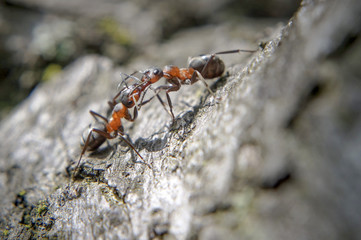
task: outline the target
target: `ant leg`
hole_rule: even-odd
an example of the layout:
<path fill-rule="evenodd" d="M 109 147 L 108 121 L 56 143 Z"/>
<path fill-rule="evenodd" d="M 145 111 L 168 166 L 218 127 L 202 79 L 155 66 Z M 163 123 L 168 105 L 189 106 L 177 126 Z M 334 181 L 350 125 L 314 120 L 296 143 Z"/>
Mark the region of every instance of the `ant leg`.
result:
<path fill-rule="evenodd" d="M 131 78 L 135 80 L 140 82 L 140 81 L 137 77 L 133 76 L 140 71 L 137 71 L 133 72 L 133 73 L 129 75 L 124 73 L 121 73 L 121 75 L 125 75 L 127 77 L 124 79 L 122 79 L 122 82 L 118 84 L 118 88 L 123 82 L 124 84 L 126 87 L 127 88 L 129 88 L 126 82 L 127 79 Z"/>
<path fill-rule="evenodd" d="M 168 87 L 168 89 L 166 89 L 166 95 L 169 108 L 169 112 L 167 109 L 163 101 L 160 97 L 159 95 L 159 91 L 157 92 L 156 90 L 152 89 L 155 93 L 158 99 L 161 103 L 166 111 L 171 115 L 173 123 L 175 121 L 175 117 L 173 111 L 173 107 L 169 94 L 170 91 L 177 91 L 180 87 L 181 86 L 178 80 L 177 80 L 173 86 Z M 162 89 L 162 86 L 161 86 L 156 89 Z M 165 89 L 164 87 L 163 89 Z"/>
<path fill-rule="evenodd" d="M 163 85 L 159 86 L 156 90 L 166 90 L 166 95 L 169 108 L 169 110 L 166 108 L 164 103 L 158 95 L 157 96 L 159 100 L 168 113 L 169 114 L 171 115 L 173 122 L 175 121 L 175 117 L 173 111 L 173 106 L 168 92 L 177 91 L 180 89 L 181 85 L 180 81 L 177 79 L 170 79 L 167 81 L 171 84 L 169 85 Z"/>
<path fill-rule="evenodd" d="M 127 143 L 127 144 L 140 158 L 144 161 L 143 157 L 140 155 L 140 154 L 130 142 L 122 136 L 122 133 L 118 132 L 117 131 L 117 135 L 126 143 Z"/>
<path fill-rule="evenodd" d="M 111 109 L 113 109 L 117 103 L 116 100 L 125 89 L 129 89 L 129 87 L 127 86 L 123 88 L 119 91 L 118 92 L 113 98 L 112 101 L 108 101 L 108 103 Z"/>
<path fill-rule="evenodd" d="M 104 135 L 99 133 L 100 130 L 94 128 L 90 130 L 86 140 L 83 147 L 81 154 L 75 169 L 74 171 L 74 175 L 73 175 L 74 177 L 77 172 L 79 165 L 84 154 L 89 145 L 90 139 L 92 135 L 93 132 L 96 132 L 103 136 L 103 137 L 108 138 L 108 136 L 104 136 Z M 104 122 L 108 123 L 108 119 L 98 113 L 94 112 L 95 111 L 89 110 L 90 114 L 93 116 L 96 121 L 98 121 L 98 118 L 102 119 Z"/>
<path fill-rule="evenodd" d="M 141 107 L 146 104 L 150 102 L 157 94 L 156 92 L 155 95 L 148 99 L 144 101 L 145 94 L 142 96 L 139 106 L 138 110 L 140 110 Z"/>
<path fill-rule="evenodd" d="M 138 105 L 137 100 L 136 100 L 134 95 L 132 95 L 132 97 L 135 107 L 135 109 L 140 109 Z M 143 95 L 144 95 L 144 94 L 143 93 Z"/>
<path fill-rule="evenodd" d="M 149 102 L 153 99 L 155 95 L 159 95 L 158 94 L 155 89 L 153 89 L 149 84 L 149 87 L 148 85 L 142 94 L 142 96 L 140 100 L 140 104 L 138 105 L 138 109 L 139 111 L 141 107 Z M 156 94 L 147 100 L 145 102 L 144 100 L 145 96 L 147 91 L 149 90 L 147 89 L 150 89 Z"/>
<path fill-rule="evenodd" d="M 108 119 L 98 113 L 95 112 L 91 110 L 89 111 L 91 115 L 95 118 L 96 122 L 98 120 L 97 117 L 101 118 L 104 122 L 108 123 Z"/>
<path fill-rule="evenodd" d="M 173 123 L 175 120 L 174 114 L 173 114 L 171 101 L 168 93 L 166 93 L 167 97 L 168 104 L 169 104 L 170 109 L 169 111 L 166 107 L 166 104 L 164 102 L 158 94 L 156 96 L 162 105 L 163 107 L 172 118 Z"/>
<path fill-rule="evenodd" d="M 197 81 L 197 76 L 199 81 L 200 79 L 204 84 L 212 96 L 215 97 L 215 93 L 211 90 L 209 86 L 206 82 L 201 73 L 200 73 L 196 70 L 195 70 L 192 75 L 191 80 L 191 82 L 192 84 Z M 205 67 L 207 66 L 208 62 L 207 63 L 205 66 Z M 205 68 L 202 70 L 203 71 Z"/>
<path fill-rule="evenodd" d="M 166 92 L 178 91 L 180 89 L 181 85 L 180 80 L 178 78 L 175 78 L 171 79 L 167 79 L 167 80 L 170 84 L 170 85 L 163 87 L 164 85 L 162 86 L 157 87 L 161 89 L 166 89 Z"/>
<path fill-rule="evenodd" d="M 175 116 L 174 116 L 172 103 L 168 92 L 166 92 L 166 95 L 168 103 L 170 110 L 170 112 L 172 117 L 173 123 L 175 120 Z"/>
<path fill-rule="evenodd" d="M 128 88 L 129 88 L 127 83 L 126 80 L 130 77 L 128 75 L 121 72 L 121 74 L 120 72 L 121 78 L 123 74 L 124 76 L 125 74 L 126 78 L 122 78 L 122 80 L 121 83 L 118 84 L 118 89 L 123 83 L 127 89 Z"/>
<path fill-rule="evenodd" d="M 142 101 L 139 105 L 139 109 L 138 110 L 144 105 L 150 102 L 150 101 L 157 95 L 153 96 L 150 98 L 144 101 L 142 99 Z"/>
<path fill-rule="evenodd" d="M 141 107 L 146 104 L 150 102 L 153 98 L 159 94 L 159 91 L 155 90 L 157 89 L 151 88 L 153 87 L 149 85 L 146 89 L 142 95 L 138 109 L 139 111 Z M 147 91 L 149 90 L 147 89 L 151 89 L 155 94 L 155 95 L 144 101 L 145 96 Z"/>
<path fill-rule="evenodd" d="M 137 119 L 138 114 L 138 110 L 135 106 L 134 108 L 133 115 L 132 117 L 131 115 L 128 110 L 127 110 L 124 118 L 129 121 L 131 122 L 135 121 L 136 117 Z"/>
<path fill-rule="evenodd" d="M 172 86 L 166 85 L 162 85 L 155 89 L 153 89 L 150 85 L 149 88 L 156 93 L 155 94 L 155 95 L 144 101 L 145 93 L 143 95 L 140 102 L 138 110 L 144 105 L 148 103 L 155 97 L 157 97 L 159 101 L 162 105 L 163 107 L 172 118 L 173 122 L 175 119 L 174 114 L 172 110 L 172 107 L 171 100 L 167 91 L 170 89 L 175 89 L 170 87 Z M 159 92 L 162 90 L 166 90 L 167 98 L 168 103 L 170 107 L 170 110 L 167 109 L 166 105 L 159 95 Z M 178 88 L 179 90 L 179 87 Z"/>
<path fill-rule="evenodd" d="M 119 136 L 134 152 L 136 152 L 139 157 L 143 160 L 144 160 L 143 158 L 131 143 L 121 135 L 124 135 L 121 132 L 117 131 L 117 135 L 115 136 L 114 136 L 111 135 L 107 132 L 97 129 L 93 129 L 91 130 L 97 133 L 105 138 L 109 139 L 113 139 L 117 137 L 116 136 Z M 83 150 L 84 152 L 86 151 L 84 150 Z"/>
<path fill-rule="evenodd" d="M 133 112 L 133 117 L 130 119 L 128 120 L 132 122 L 137 118 L 138 114 L 138 110 L 135 106 Z"/>
<path fill-rule="evenodd" d="M 133 117 L 131 121 L 133 121 L 137 118 L 138 114 L 138 109 L 136 108 L 134 108 L 133 115 Z"/>
<path fill-rule="evenodd" d="M 73 176 L 74 178 L 77 172 L 82 158 L 89 145 L 90 139 L 92 135 L 93 132 L 97 132 L 98 133 L 104 137 L 107 138 L 107 136 L 105 136 L 102 134 L 100 133 L 103 132 L 104 134 L 104 131 L 98 129 L 92 128 L 94 129 L 91 129 L 88 135 L 83 148 L 81 153 L 77 164 L 74 170 L 74 172 Z"/>
<path fill-rule="evenodd" d="M 193 84 L 199 80 L 201 80 L 204 84 L 212 96 L 215 97 L 215 95 L 213 91 L 210 88 L 206 82 L 203 76 L 204 75 L 205 75 L 207 69 L 211 61 L 215 58 L 216 54 L 211 54 L 207 61 L 200 72 L 198 70 L 194 70 L 190 79 L 190 84 Z"/>

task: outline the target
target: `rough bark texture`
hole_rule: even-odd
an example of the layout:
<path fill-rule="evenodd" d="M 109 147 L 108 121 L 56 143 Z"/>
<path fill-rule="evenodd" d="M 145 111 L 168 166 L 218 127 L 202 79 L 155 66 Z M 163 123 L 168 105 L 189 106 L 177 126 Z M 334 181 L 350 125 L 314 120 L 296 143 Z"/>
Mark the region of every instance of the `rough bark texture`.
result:
<path fill-rule="evenodd" d="M 181 91 L 171 94 L 177 119 L 174 125 L 163 107 L 156 101 L 144 106 L 135 123 L 125 123 L 125 130 L 149 166 L 145 164 L 119 140 L 113 140 L 98 151 L 84 157 L 79 177 L 72 183 L 69 176 L 79 156 L 79 137 L 84 129 L 92 120 L 89 109 L 105 114 L 108 100 L 115 94 L 120 72 L 130 73 L 135 69 L 143 69 L 142 59 L 137 59 L 125 69 L 116 69 L 110 60 L 95 56 L 86 56 L 76 61 L 58 78 L 40 87 L 6 119 L 2 121 L 0 128 L 1 150 L 0 156 L 1 202 L 0 225 L 3 237 L 11 239 L 38 237 L 85 239 L 146 239 L 150 238 L 183 239 L 359 239 L 361 218 L 359 208 L 361 201 L 361 104 L 360 60 L 361 54 L 360 25 L 361 1 L 311 1 L 305 1 L 286 26 L 275 28 L 263 50 L 253 54 L 223 56 L 227 66 L 236 65 L 228 70 L 228 76 L 218 79 L 212 87 L 216 93 L 216 99 L 210 95 L 201 84 L 182 87 Z M 231 49 L 241 43 L 243 48 L 253 48 L 258 36 L 248 27 L 240 26 L 235 32 L 243 32 L 244 39 L 229 39 L 233 27 L 225 26 L 218 29 L 199 29 L 195 32 L 188 31 L 149 51 L 146 66 L 170 64 L 184 65 L 186 56 L 197 54 L 204 45 L 214 49 Z"/>

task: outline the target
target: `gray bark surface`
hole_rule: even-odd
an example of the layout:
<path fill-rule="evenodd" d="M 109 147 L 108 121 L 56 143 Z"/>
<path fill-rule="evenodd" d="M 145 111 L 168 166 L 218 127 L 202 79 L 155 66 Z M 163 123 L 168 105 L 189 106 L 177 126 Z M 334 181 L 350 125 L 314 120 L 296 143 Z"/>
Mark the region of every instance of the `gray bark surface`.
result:
<path fill-rule="evenodd" d="M 80 168 L 80 176 L 72 183 L 70 176 L 80 155 L 79 140 L 84 128 L 93 121 L 89 109 L 106 115 L 107 102 L 116 92 L 121 72 L 128 73 L 154 65 L 161 67 L 167 64 L 185 65 L 186 57 L 201 53 L 203 49 L 233 49 L 238 48 L 253 49 L 260 35 L 255 33 L 266 26 L 261 24 L 253 28 L 249 25 L 213 27 L 187 31 L 159 46 L 154 46 L 143 56 L 120 70 L 108 59 L 97 56 L 86 56 L 73 63 L 56 79 L 41 86 L 7 118 L 1 122 L 0 183 L 1 206 L 0 221 L 3 238 L 22 239 L 44 237 L 66 239 L 327 239 L 360 239 L 361 167 L 361 99 L 360 64 L 361 50 L 360 29 L 361 3 L 355 0 L 343 1 L 316 1 L 305 1 L 286 25 L 267 29 L 268 39 L 264 48 L 253 54 L 223 55 L 229 73 L 212 84 L 216 98 L 210 95 L 201 83 L 183 87 L 180 91 L 171 94 L 176 120 L 173 126 L 170 117 L 157 100 L 143 106 L 135 123 L 124 122 L 126 132 L 144 159 L 145 164 L 119 139 L 110 141 L 94 153 L 85 155 Z"/>

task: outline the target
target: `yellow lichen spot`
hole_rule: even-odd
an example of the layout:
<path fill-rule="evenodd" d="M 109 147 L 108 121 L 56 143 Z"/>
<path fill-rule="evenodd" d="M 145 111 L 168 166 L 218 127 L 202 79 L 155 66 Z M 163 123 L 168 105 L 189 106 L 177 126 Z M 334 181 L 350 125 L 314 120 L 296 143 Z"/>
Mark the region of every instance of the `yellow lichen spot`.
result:
<path fill-rule="evenodd" d="M 27 192 L 25 191 L 27 190 L 23 190 L 19 192 L 18 195 L 19 196 L 21 197 L 26 195 Z"/>
<path fill-rule="evenodd" d="M 48 211 L 48 205 L 46 201 L 40 201 L 39 203 L 38 210 L 37 208 L 38 215 L 42 215 Z"/>
<path fill-rule="evenodd" d="M 49 80 L 55 76 L 55 75 L 59 74 L 62 70 L 61 66 L 57 64 L 49 64 L 45 69 L 43 72 L 42 78 L 42 82 L 43 80 L 44 82 Z"/>

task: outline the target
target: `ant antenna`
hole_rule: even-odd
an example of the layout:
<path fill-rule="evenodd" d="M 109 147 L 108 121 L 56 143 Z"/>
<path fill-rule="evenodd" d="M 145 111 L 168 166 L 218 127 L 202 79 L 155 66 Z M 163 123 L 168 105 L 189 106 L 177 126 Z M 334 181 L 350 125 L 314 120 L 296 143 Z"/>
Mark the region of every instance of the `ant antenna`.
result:
<path fill-rule="evenodd" d="M 238 53 L 242 52 L 246 52 L 251 53 L 259 51 L 257 50 L 249 50 L 237 49 L 235 50 L 223 51 L 212 54 L 212 55 L 227 54 Z"/>
<path fill-rule="evenodd" d="M 126 77 L 121 79 L 123 80 L 118 84 L 118 88 L 124 84 L 127 87 L 125 88 L 129 88 L 127 83 L 126 80 L 130 78 L 131 78 L 139 82 L 140 82 L 140 79 L 134 76 L 135 74 L 139 72 L 140 71 L 137 71 L 133 72 L 133 73 L 129 75 L 125 73 L 120 72 L 122 73 L 120 73 L 121 77 L 123 75 Z"/>

